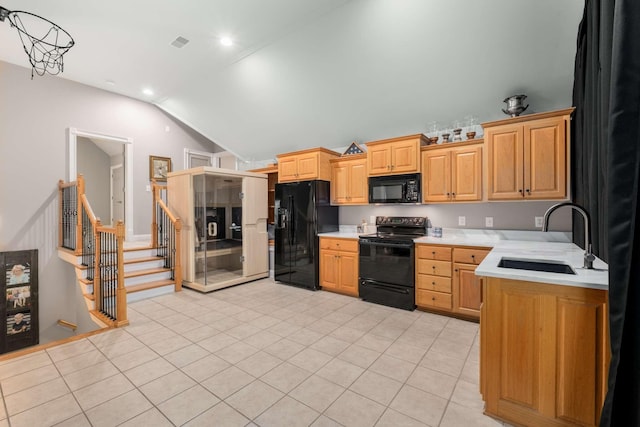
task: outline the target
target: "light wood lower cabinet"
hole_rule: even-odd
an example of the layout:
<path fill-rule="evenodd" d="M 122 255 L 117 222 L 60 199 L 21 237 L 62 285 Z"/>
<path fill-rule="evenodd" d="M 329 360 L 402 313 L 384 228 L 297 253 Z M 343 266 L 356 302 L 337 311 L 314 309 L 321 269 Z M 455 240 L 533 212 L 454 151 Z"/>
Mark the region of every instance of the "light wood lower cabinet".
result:
<path fill-rule="evenodd" d="M 416 305 L 420 308 L 451 311 L 452 305 L 451 269 L 452 251 L 451 247 L 442 246 L 416 245 Z"/>
<path fill-rule="evenodd" d="M 323 290 L 332 291 L 358 297 L 358 243 L 357 239 L 326 238 L 320 237 L 320 283 Z"/>
<path fill-rule="evenodd" d="M 488 250 L 472 248 L 455 248 L 453 251 L 454 264 L 453 265 L 453 311 L 459 314 L 479 319 L 482 293 L 482 283 L 483 279 L 475 275 L 475 268 L 482 262 L 489 252 Z"/>
<path fill-rule="evenodd" d="M 431 245 L 417 244 L 416 249 L 416 305 L 423 309 L 449 313 L 469 319 L 477 320 L 480 316 L 481 293 L 482 285 L 481 279 L 475 276 L 475 268 L 490 251 L 485 248 L 463 248 L 440 245 Z"/>
<path fill-rule="evenodd" d="M 485 403 L 485 413 L 513 423 L 531 426 L 597 426 L 604 401 L 609 360 L 609 347 L 607 319 L 607 291 L 601 290 L 492 278 L 485 278 L 485 282 L 480 324 L 480 387 Z"/>

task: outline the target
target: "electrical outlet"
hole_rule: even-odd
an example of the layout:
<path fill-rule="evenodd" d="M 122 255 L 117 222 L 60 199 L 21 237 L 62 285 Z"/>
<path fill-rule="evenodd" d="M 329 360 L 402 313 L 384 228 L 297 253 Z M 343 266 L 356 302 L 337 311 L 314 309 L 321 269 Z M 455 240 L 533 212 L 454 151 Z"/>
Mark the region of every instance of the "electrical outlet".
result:
<path fill-rule="evenodd" d="M 493 226 L 493 217 L 485 217 L 485 226 L 489 228 L 492 228 Z"/>
<path fill-rule="evenodd" d="M 376 223 L 376 216 L 372 215 L 371 217 L 370 215 L 370 219 L 369 223 L 372 225 L 375 225 Z"/>
<path fill-rule="evenodd" d="M 544 227 L 543 226 L 543 217 L 536 216 L 535 219 L 535 227 L 540 228 Z"/>
<path fill-rule="evenodd" d="M 458 219 L 458 225 L 461 226 L 465 226 L 466 224 L 466 217 L 464 216 L 459 216 Z"/>

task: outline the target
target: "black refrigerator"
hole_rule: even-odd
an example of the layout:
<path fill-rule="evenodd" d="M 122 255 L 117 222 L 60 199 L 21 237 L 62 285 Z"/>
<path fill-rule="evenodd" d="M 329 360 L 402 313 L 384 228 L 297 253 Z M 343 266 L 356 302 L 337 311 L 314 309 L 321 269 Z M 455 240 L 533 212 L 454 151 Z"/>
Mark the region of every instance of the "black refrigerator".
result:
<path fill-rule="evenodd" d="M 320 289 L 319 282 L 319 242 L 318 233 L 338 231 L 339 207 L 330 205 L 330 183 L 326 181 L 314 180 L 289 183 L 278 183 L 275 187 L 275 254 L 274 277 L 276 281 L 312 290 Z"/>

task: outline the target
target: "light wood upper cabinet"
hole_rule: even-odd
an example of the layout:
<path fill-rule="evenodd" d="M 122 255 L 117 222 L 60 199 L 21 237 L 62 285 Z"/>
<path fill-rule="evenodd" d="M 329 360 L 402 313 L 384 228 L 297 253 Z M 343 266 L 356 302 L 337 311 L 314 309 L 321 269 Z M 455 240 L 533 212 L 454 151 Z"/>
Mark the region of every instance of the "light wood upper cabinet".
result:
<path fill-rule="evenodd" d="M 361 154 L 341 158 L 331 159 L 331 204 L 345 205 L 368 204 L 368 187 L 367 164 L 366 154 Z"/>
<path fill-rule="evenodd" d="M 312 180 L 316 179 L 330 181 L 331 175 L 329 159 L 339 157 L 338 153 L 322 148 L 312 149 L 278 155 L 278 182 L 286 182 Z"/>
<path fill-rule="evenodd" d="M 442 146 L 434 146 L 423 148 L 422 155 L 422 179 L 423 201 L 430 203 L 465 201 L 476 201 L 482 199 L 482 141 L 469 141 L 452 147 Z"/>
<path fill-rule="evenodd" d="M 480 389 L 484 399 L 486 413 L 517 425 L 540 426 L 597 426 L 605 396 L 609 359 L 607 315 L 607 291 L 486 277 L 480 324 Z"/>
<path fill-rule="evenodd" d="M 568 163 L 570 148 L 570 116 L 573 108 L 563 110 L 524 116 L 483 124 L 488 152 L 488 199 L 493 200 L 526 199 L 567 199 L 568 174 L 569 175 Z"/>
<path fill-rule="evenodd" d="M 420 134 L 372 142 L 367 142 L 368 175 L 372 176 L 379 175 L 387 175 L 411 173 L 420 171 L 420 145 L 427 145 L 427 139 L 425 135 Z"/>

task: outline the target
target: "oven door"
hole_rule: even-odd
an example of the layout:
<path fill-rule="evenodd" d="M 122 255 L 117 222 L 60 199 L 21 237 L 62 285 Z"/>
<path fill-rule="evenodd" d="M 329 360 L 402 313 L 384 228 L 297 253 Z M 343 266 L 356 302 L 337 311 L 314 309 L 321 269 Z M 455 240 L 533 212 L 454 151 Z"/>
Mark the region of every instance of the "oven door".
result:
<path fill-rule="evenodd" d="M 409 287 L 414 287 L 414 247 L 413 242 L 407 243 L 392 243 L 376 241 L 372 241 L 368 239 L 360 239 L 359 246 L 359 278 Z"/>

